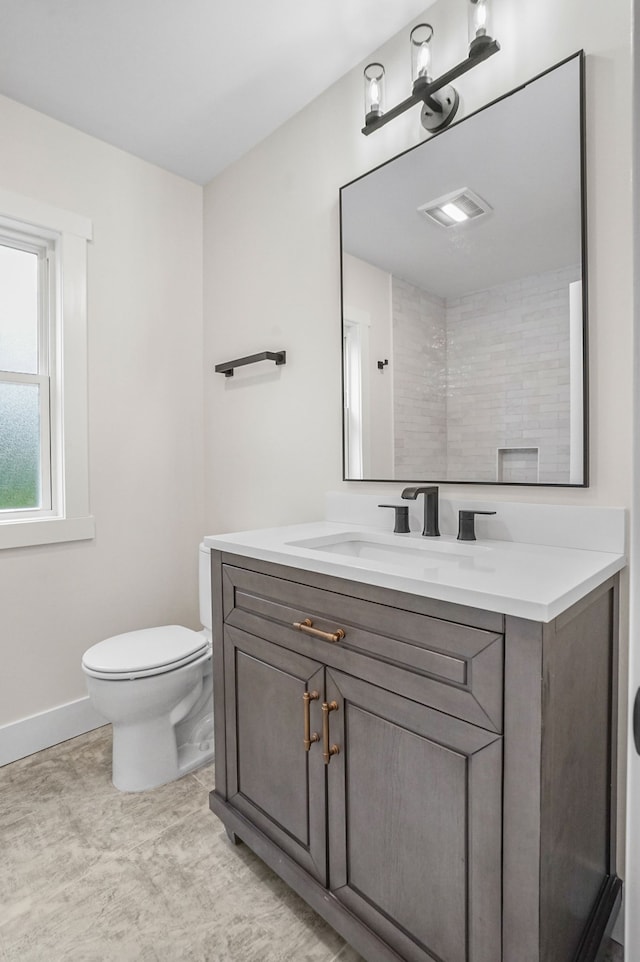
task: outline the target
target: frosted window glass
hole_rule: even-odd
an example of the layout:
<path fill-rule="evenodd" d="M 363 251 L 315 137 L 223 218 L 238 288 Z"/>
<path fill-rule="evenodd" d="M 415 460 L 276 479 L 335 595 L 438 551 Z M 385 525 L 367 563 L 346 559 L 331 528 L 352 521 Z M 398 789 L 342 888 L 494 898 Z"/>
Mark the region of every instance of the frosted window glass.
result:
<path fill-rule="evenodd" d="M 0 383 L 0 509 L 15 509 L 40 507 L 40 421 L 39 384 Z"/>
<path fill-rule="evenodd" d="M 22 373 L 38 373 L 38 258 L 36 254 L 0 245 L 0 370 Z"/>

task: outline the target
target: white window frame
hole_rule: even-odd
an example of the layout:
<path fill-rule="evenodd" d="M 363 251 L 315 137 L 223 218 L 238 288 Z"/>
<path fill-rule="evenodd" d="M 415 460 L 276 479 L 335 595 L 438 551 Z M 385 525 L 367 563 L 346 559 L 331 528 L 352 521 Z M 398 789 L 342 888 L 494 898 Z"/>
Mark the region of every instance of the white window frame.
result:
<path fill-rule="evenodd" d="M 49 385 L 47 421 L 50 427 L 50 437 L 40 439 L 43 447 L 51 446 L 45 460 L 51 468 L 50 484 L 51 498 L 38 509 L 0 512 L 0 549 L 88 539 L 95 537 L 95 523 L 89 508 L 87 377 L 87 242 L 92 238 L 92 223 L 86 218 L 11 192 L 0 190 L 0 237 L 21 235 L 26 244 L 31 236 L 36 247 L 47 245 L 47 276 L 49 312 L 41 312 L 48 336 L 42 340 L 48 344 L 48 356 L 39 375 L 30 379 L 45 378 Z M 29 376 L 3 374 L 3 379 L 27 383 Z M 43 477 L 43 495 L 47 480 Z"/>
<path fill-rule="evenodd" d="M 371 318 L 367 311 L 345 305 L 343 313 L 343 325 L 344 447 L 344 466 L 347 480 L 361 480 L 370 473 L 371 448 L 369 430 L 370 418 L 370 336 Z"/>

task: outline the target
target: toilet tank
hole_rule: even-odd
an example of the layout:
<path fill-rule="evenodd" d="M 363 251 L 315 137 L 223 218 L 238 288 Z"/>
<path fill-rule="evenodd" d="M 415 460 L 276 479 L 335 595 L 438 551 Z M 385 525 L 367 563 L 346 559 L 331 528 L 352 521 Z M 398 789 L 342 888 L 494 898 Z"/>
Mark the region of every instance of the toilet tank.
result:
<path fill-rule="evenodd" d="M 200 614 L 200 622 L 202 626 L 210 631 L 212 630 L 211 595 L 210 552 L 210 550 L 202 542 L 199 546 L 199 592 Z"/>

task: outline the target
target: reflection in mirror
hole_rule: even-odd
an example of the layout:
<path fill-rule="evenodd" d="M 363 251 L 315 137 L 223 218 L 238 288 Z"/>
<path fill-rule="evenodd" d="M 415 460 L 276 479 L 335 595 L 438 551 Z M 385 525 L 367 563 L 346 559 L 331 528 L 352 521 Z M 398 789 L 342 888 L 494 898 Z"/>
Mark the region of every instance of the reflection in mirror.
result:
<path fill-rule="evenodd" d="M 582 58 L 579 54 L 454 126 L 341 189 L 344 424 L 344 471 L 346 480 L 425 480 L 457 482 L 586 485 L 585 317 L 584 192 L 582 173 Z"/>

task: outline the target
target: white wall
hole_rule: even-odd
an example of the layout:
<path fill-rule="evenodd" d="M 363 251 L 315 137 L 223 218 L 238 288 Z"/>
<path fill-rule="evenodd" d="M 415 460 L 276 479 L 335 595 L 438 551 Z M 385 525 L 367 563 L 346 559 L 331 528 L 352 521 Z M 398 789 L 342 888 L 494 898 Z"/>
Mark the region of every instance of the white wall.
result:
<path fill-rule="evenodd" d="M 274 376 L 255 370 L 241 383 L 206 374 L 207 524 L 212 531 L 317 517 L 323 510 L 323 492 L 340 482 L 340 343 L 338 187 L 423 138 L 416 109 L 369 137 L 362 137 L 362 77 L 358 67 L 205 188 L 205 355 L 208 371 L 215 362 L 263 349 L 287 348 L 289 363 Z M 628 505 L 630 496 L 631 355 L 630 92 L 630 4 L 617 0 L 604 13 L 596 0 L 494 0 L 494 21 L 502 52 L 457 81 L 467 113 L 583 47 L 587 55 L 587 149 L 589 228 L 591 486 L 588 490 L 500 489 L 493 493 L 505 499 Z M 436 71 L 463 58 L 466 48 L 466 0 L 442 0 L 427 11 L 436 32 Z M 408 79 L 406 30 L 370 56 L 380 57 L 387 66 L 387 98 L 391 104 L 404 98 Z"/>
<path fill-rule="evenodd" d="M 367 138 L 362 135 L 362 75 L 358 67 L 205 188 L 206 527 L 217 532 L 316 518 L 322 515 L 324 491 L 341 485 L 339 187 L 422 138 L 417 108 Z M 589 230 L 590 386 L 591 485 L 589 489 L 502 488 L 446 488 L 446 494 L 558 503 L 630 506 L 631 500 L 632 332 L 631 196 L 631 2 L 618 0 L 605 6 L 593 0 L 494 0 L 495 33 L 502 45 L 501 52 L 456 83 L 468 113 L 584 47 L 587 57 L 586 110 Z M 441 0 L 427 12 L 435 31 L 434 71 L 442 71 L 466 56 L 466 0 Z M 215 362 L 269 348 L 288 350 L 288 364 L 271 374 L 254 373 L 236 382 L 209 373 Z M 408 30 L 367 59 L 381 59 L 386 65 L 388 104 L 406 98 L 408 83 Z M 625 688 L 627 601 L 623 598 L 622 681 Z"/>
<path fill-rule="evenodd" d="M 0 187 L 88 216 L 94 224 L 88 255 L 89 418 L 90 432 L 90 495 L 97 533 L 94 541 L 0 551 L 0 726 L 81 698 L 87 693 L 79 662 L 86 647 L 116 632 L 173 621 L 198 627 L 197 584 L 197 544 L 203 533 L 202 262 L 202 189 L 5 98 L 0 98 Z"/>

